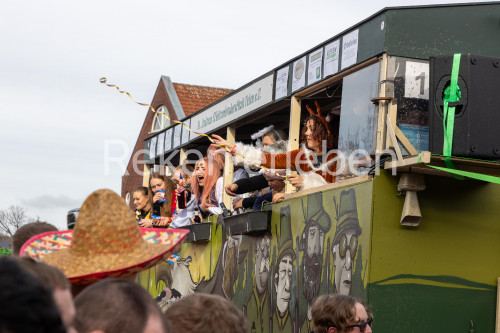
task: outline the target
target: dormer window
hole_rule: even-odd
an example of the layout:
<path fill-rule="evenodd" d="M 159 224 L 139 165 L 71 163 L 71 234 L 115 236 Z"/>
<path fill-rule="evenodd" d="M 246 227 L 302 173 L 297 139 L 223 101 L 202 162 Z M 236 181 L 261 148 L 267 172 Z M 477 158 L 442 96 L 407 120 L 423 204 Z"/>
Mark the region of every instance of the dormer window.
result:
<path fill-rule="evenodd" d="M 161 130 L 169 126 L 170 124 L 168 117 L 167 119 L 168 113 L 168 112 L 167 108 L 163 105 L 157 109 L 157 113 L 155 115 L 152 126 L 152 132 L 156 132 Z"/>

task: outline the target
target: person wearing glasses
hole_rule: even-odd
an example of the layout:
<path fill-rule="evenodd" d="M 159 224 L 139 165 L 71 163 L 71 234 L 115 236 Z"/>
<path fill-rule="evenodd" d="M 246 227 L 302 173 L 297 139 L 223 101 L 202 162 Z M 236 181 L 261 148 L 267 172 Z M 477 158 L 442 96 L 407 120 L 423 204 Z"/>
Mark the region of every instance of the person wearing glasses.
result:
<path fill-rule="evenodd" d="M 336 229 L 332 245 L 335 273 L 334 280 L 335 294 L 350 295 L 351 291 L 355 259 L 358 251 L 358 238 L 362 232 L 358 218 L 355 189 L 350 189 L 341 192 L 340 197 L 339 204 L 334 200 L 337 212 L 336 216 L 337 222 Z"/>
<path fill-rule="evenodd" d="M 320 295 L 315 301 L 311 310 L 314 328 L 313 333 L 373 333 L 371 326 L 373 322 L 373 318 L 371 312 L 359 301 L 351 296 L 341 295 Z"/>

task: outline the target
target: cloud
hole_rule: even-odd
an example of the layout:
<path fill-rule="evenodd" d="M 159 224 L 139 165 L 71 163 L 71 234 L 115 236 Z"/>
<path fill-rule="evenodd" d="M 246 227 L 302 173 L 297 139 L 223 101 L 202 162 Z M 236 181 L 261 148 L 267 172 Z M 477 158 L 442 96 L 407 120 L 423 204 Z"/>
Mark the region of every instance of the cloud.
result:
<path fill-rule="evenodd" d="M 64 195 L 55 196 L 49 195 L 43 195 L 28 199 L 22 199 L 21 202 L 23 206 L 36 208 L 38 209 L 45 210 L 61 208 L 64 208 L 68 210 L 79 207 L 82 204 L 83 200 L 78 199 L 74 199 Z"/>

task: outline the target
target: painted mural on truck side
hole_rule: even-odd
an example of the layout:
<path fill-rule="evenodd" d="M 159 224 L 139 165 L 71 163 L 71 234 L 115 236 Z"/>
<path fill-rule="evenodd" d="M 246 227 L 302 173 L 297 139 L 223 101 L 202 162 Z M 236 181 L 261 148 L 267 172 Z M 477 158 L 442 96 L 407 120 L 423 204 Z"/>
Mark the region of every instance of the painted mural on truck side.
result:
<path fill-rule="evenodd" d="M 368 275 L 368 256 L 371 215 L 371 181 L 349 187 L 314 193 L 301 197 L 293 198 L 272 206 L 272 216 L 269 232 L 228 236 L 222 223 L 212 222 L 211 240 L 185 243 L 177 254 L 181 257 L 172 263 L 164 262 L 139 275 L 138 280 L 158 301 L 163 310 L 182 296 L 196 292 L 218 294 L 230 300 L 242 310 L 248 319 L 252 332 L 312 332 L 310 306 L 317 295 L 328 293 L 350 294 L 365 300 Z"/>

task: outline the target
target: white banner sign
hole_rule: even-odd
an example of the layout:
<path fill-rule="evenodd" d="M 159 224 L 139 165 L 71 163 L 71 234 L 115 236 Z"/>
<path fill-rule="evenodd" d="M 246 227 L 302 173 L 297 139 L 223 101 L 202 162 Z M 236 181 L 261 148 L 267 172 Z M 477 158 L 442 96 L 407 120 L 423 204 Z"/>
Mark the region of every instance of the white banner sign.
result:
<path fill-rule="evenodd" d="M 322 48 L 320 49 L 315 51 L 309 54 L 308 78 L 308 85 L 310 85 L 315 82 L 321 80 L 322 70 L 323 50 Z"/>
<path fill-rule="evenodd" d="M 287 66 L 277 71 L 276 81 L 275 94 L 275 100 L 285 97 L 288 95 L 288 84 L 289 70 L 289 66 Z"/>
<path fill-rule="evenodd" d="M 149 153 L 149 159 L 153 159 L 156 155 L 156 150 L 157 136 L 156 136 L 152 138 L 150 142 Z"/>
<path fill-rule="evenodd" d="M 181 136 L 182 126 L 180 123 L 173 128 L 174 130 L 173 144 L 172 149 L 174 149 L 180 146 L 181 142 Z"/>
<path fill-rule="evenodd" d="M 166 152 L 170 150 L 172 146 L 172 127 L 164 132 L 164 151 Z"/>
<path fill-rule="evenodd" d="M 340 41 L 338 40 L 335 41 L 325 46 L 324 67 L 324 77 L 326 77 L 330 75 L 332 75 L 338 72 L 339 55 L 339 51 Z"/>
<path fill-rule="evenodd" d="M 234 120 L 272 101 L 273 83 L 273 75 L 270 75 L 258 81 L 241 91 L 220 102 L 197 115 L 191 118 L 191 126 L 192 130 L 189 136 L 191 140 L 199 136 L 192 131 L 208 134 L 213 130 L 230 123 Z"/>
<path fill-rule="evenodd" d="M 358 44 L 358 34 L 359 30 L 355 30 L 343 36 L 342 41 L 342 53 L 341 68 L 342 70 L 348 67 L 353 65 L 357 62 Z"/>
<path fill-rule="evenodd" d="M 181 140 L 183 145 L 190 141 L 190 132 L 185 126 L 181 125 L 182 129 L 182 140 Z M 188 127 L 190 127 L 191 121 L 191 119 L 187 119 L 183 121 Z"/>
<path fill-rule="evenodd" d="M 293 92 L 300 89 L 305 86 L 306 68 L 305 69 L 306 63 L 306 56 L 304 56 L 304 57 L 298 60 L 293 63 L 292 87 L 292 92 Z"/>
<path fill-rule="evenodd" d="M 164 133 L 160 133 L 160 134 L 156 136 L 158 137 L 157 144 L 157 154 L 155 155 L 162 155 L 164 152 L 164 140 L 165 138 Z"/>

